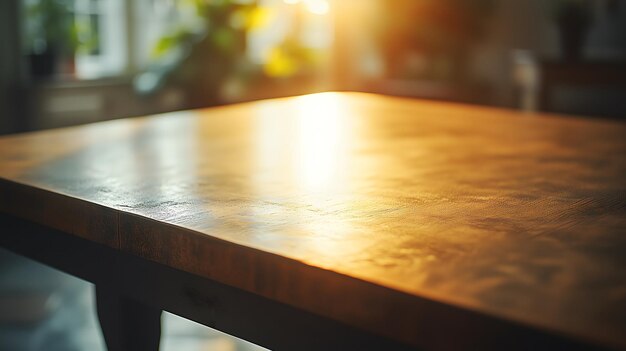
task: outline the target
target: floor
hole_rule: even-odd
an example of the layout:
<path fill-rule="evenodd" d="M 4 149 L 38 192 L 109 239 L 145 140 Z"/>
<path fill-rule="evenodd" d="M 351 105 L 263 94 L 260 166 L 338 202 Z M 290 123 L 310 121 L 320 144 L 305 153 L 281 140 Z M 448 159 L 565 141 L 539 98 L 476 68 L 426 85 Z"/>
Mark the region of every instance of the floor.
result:
<path fill-rule="evenodd" d="M 93 294 L 94 285 L 4 250 L 0 249 L 0 350 L 21 351 L 102 351 L 106 350 L 99 328 L 95 312 Z M 162 319 L 163 326 L 161 344 L 161 351 L 260 351 L 265 349 L 260 347 L 166 312 Z"/>

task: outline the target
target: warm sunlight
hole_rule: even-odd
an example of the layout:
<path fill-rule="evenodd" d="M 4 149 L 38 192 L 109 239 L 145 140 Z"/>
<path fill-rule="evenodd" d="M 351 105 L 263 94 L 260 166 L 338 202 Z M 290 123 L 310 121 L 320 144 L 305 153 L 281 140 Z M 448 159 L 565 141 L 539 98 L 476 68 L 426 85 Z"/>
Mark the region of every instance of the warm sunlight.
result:
<path fill-rule="evenodd" d="M 288 223 L 293 223 L 292 230 L 306 235 L 299 239 L 294 238 L 292 244 L 303 250 L 303 259 L 309 259 L 308 255 L 312 252 L 317 256 L 322 251 L 328 265 L 335 264 L 346 254 L 361 250 L 367 242 L 353 239 L 353 235 L 359 231 L 359 225 L 354 223 L 350 214 L 359 211 L 358 205 L 345 207 L 345 203 L 356 204 L 353 184 L 349 181 L 354 175 L 354 166 L 350 161 L 358 132 L 355 125 L 354 115 L 350 113 L 350 108 L 338 93 L 323 93 L 294 98 L 285 103 L 283 113 L 277 115 L 275 111 L 262 104 L 256 122 L 257 139 L 255 144 L 257 167 L 254 183 L 258 195 L 264 202 L 251 207 L 255 217 L 266 219 L 254 228 L 264 228 L 256 238 L 265 245 L 276 245 L 280 242 L 271 241 L 276 237 L 268 234 Z M 282 192 L 286 197 L 276 198 L 276 191 Z"/>
<path fill-rule="evenodd" d="M 297 98 L 291 102 L 293 114 L 279 118 L 271 115 L 260 114 L 258 122 L 259 139 L 257 148 L 259 152 L 258 157 L 262 171 L 260 175 L 263 181 L 278 182 L 287 181 L 294 191 L 316 196 L 344 190 L 343 181 L 347 176 L 344 166 L 351 140 L 351 131 L 348 125 L 350 120 L 346 118 L 345 109 L 336 95 L 331 93 L 324 93 Z"/>
<path fill-rule="evenodd" d="M 330 94 L 320 94 L 299 98 L 297 102 L 298 116 L 298 145 L 295 145 L 298 155 L 296 167 L 301 186 L 310 191 L 319 192 L 333 191 L 342 177 L 341 160 L 346 152 L 347 132 L 341 104 L 336 95 Z"/>

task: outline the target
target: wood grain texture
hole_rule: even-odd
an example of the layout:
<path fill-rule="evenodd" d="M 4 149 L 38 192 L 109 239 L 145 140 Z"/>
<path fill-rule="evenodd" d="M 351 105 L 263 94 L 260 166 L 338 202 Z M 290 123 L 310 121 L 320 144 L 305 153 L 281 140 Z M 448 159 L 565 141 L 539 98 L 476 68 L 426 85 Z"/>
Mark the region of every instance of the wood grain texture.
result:
<path fill-rule="evenodd" d="M 434 349 L 464 345 L 487 346 L 495 340 L 493 330 L 512 337 L 490 317 L 609 347 L 626 348 L 626 134 L 626 124 L 517 113 L 503 110 L 389 98 L 371 95 L 331 93 L 102 123 L 88 126 L 0 138 L 0 210 L 202 276 L 413 345 Z M 109 230 L 92 230 L 103 223 L 111 224 Z"/>

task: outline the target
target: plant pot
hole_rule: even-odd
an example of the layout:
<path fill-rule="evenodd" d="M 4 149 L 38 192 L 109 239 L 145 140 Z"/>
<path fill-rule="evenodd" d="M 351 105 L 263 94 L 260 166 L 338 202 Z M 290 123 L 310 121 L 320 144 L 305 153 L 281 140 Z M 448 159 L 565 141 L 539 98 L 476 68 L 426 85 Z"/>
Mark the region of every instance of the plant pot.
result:
<path fill-rule="evenodd" d="M 31 76 L 36 79 L 50 78 L 55 72 L 57 66 L 58 58 L 57 53 L 53 50 L 46 50 L 40 53 L 33 53 L 29 54 L 30 70 Z"/>

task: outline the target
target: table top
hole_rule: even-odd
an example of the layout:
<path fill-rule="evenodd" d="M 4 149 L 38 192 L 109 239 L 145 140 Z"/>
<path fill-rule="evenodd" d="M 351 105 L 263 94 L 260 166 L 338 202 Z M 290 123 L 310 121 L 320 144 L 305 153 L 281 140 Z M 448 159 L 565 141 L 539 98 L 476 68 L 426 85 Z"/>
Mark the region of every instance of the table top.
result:
<path fill-rule="evenodd" d="M 0 138 L 0 211 L 46 225 L 157 262 L 251 292 L 416 346 L 437 348 L 441 341 L 439 328 L 465 325 L 472 331 L 458 334 L 465 338 L 484 339 L 493 318 L 611 347 L 626 348 L 626 123 L 521 113 L 506 110 L 402 99 L 355 93 L 328 93 L 114 121 Z"/>

